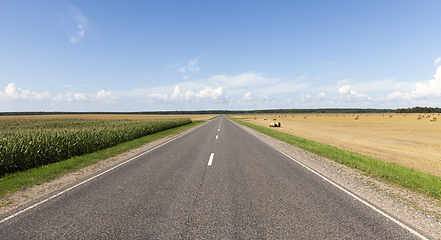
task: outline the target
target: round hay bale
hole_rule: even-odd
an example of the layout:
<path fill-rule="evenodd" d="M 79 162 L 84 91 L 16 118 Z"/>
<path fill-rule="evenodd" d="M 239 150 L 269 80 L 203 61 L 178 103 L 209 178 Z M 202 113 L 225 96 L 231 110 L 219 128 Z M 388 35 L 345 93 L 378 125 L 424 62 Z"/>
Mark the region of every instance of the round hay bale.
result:
<path fill-rule="evenodd" d="M 270 122 L 269 125 L 269 127 L 276 127 L 274 122 Z"/>

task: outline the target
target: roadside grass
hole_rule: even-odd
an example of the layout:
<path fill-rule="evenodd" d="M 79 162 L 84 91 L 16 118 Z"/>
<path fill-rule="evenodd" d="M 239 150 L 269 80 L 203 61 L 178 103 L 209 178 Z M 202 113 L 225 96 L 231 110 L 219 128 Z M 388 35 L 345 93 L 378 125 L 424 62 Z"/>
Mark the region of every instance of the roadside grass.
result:
<path fill-rule="evenodd" d="M 215 119 L 221 115 L 217 115 L 213 117 L 207 120 L 211 120 Z"/>
<path fill-rule="evenodd" d="M 391 183 L 396 184 L 402 187 L 418 192 L 436 199 L 441 200 L 441 178 L 433 175 L 395 164 L 382 161 L 356 153 L 345 150 L 339 149 L 335 147 L 305 139 L 265 127 L 256 125 L 234 118 L 228 117 L 234 121 L 270 136 L 315 154 L 335 161 L 345 165 L 362 171 L 369 176 Z"/>
<path fill-rule="evenodd" d="M 7 174 L 0 179 L 0 198 L 25 188 L 52 180 L 66 173 L 73 172 L 107 158 L 112 157 L 125 152 L 131 149 L 137 148 L 147 143 L 172 135 L 179 134 L 206 121 L 192 121 L 192 123 L 153 134 L 118 145 L 117 146 L 80 156 L 71 158 L 63 161 L 34 168 L 22 172 L 18 172 L 11 174 Z"/>

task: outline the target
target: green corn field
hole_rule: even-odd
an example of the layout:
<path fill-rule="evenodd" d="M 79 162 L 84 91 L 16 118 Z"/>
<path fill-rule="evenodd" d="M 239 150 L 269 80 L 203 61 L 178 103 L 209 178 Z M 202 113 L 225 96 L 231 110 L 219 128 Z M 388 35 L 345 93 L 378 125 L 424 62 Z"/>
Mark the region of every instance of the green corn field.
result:
<path fill-rule="evenodd" d="M 0 177 L 8 173 L 13 173 L 48 164 L 65 160 L 69 158 L 93 152 L 115 146 L 119 144 L 151 134 L 191 123 L 191 119 L 187 118 L 180 119 L 144 120 L 116 120 L 112 119 L 106 120 L 64 119 L 47 119 L 43 120 L 33 119 L 26 119 L 4 120 L 0 120 Z"/>

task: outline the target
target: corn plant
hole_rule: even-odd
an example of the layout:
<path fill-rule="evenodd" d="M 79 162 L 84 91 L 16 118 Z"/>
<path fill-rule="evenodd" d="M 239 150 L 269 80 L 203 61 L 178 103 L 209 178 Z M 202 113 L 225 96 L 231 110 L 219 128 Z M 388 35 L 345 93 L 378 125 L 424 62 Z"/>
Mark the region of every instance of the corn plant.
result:
<path fill-rule="evenodd" d="M 128 141 L 172 128 L 191 123 L 191 119 L 181 119 L 145 120 L 92 120 L 70 119 L 42 120 L 4 120 L 0 121 L 0 177 L 6 174 L 24 170 L 52 163 L 115 146 Z"/>

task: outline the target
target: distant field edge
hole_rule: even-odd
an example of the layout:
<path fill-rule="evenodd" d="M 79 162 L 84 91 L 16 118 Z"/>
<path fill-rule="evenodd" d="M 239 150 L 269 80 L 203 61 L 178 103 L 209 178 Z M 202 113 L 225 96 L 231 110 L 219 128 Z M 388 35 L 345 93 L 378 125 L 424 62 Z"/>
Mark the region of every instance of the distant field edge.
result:
<path fill-rule="evenodd" d="M 333 160 L 346 166 L 360 170 L 369 176 L 412 190 L 439 200 L 441 200 L 441 178 L 430 174 L 395 164 L 386 162 L 356 153 L 341 149 L 328 145 L 301 138 L 293 135 L 277 131 L 266 127 L 260 126 L 228 116 L 227 117 L 236 122 L 272 137 L 320 156 Z"/>
<path fill-rule="evenodd" d="M 30 169 L 25 171 L 8 174 L 0 178 L 0 199 L 19 190 L 43 183 L 57 178 L 64 174 L 76 171 L 82 168 L 96 163 L 103 160 L 142 146 L 147 143 L 169 136 L 176 135 L 203 123 L 207 121 L 200 120 L 198 121 L 192 121 L 191 123 L 152 134 L 127 142 L 116 145 L 116 146 L 80 156 L 75 157 L 62 161 Z M 0 203 L 0 207 L 4 203 Z"/>
<path fill-rule="evenodd" d="M 220 116 L 219 114 L 215 116 L 207 120 L 211 120 L 215 119 Z"/>

